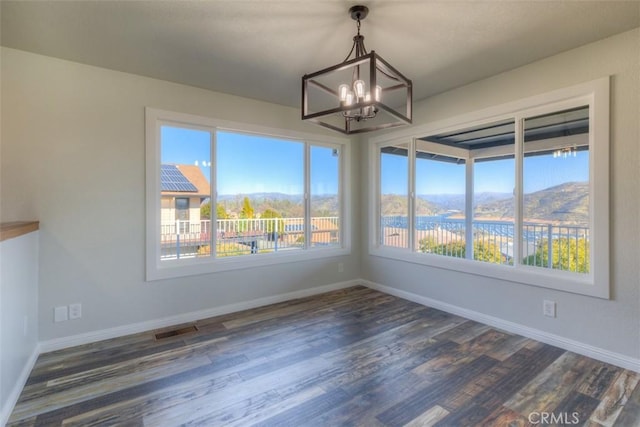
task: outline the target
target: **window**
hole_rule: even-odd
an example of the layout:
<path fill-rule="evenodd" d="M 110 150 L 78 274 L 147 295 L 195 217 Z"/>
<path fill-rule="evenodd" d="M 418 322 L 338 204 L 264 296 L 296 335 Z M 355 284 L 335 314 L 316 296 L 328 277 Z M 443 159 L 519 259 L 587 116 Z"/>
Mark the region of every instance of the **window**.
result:
<path fill-rule="evenodd" d="M 473 234 L 473 259 L 477 261 L 513 265 L 513 238 L 516 226 L 515 215 L 515 159 L 513 154 L 504 156 L 483 158 L 473 161 Z M 513 146 L 509 146 L 508 151 L 513 152 Z"/>
<path fill-rule="evenodd" d="M 415 169 L 416 181 L 415 224 L 415 236 L 416 248 L 419 252 L 464 258 L 466 253 L 465 182 L 466 159 L 430 153 L 422 147 L 420 142 L 416 141 Z M 440 178 L 447 175 L 446 181 Z"/>
<path fill-rule="evenodd" d="M 521 234 L 522 264 L 545 268 L 588 274 L 590 270 L 590 235 L 589 137 L 589 110 L 587 105 L 577 108 L 525 119 L 524 126 L 523 195 L 523 229 Z"/>
<path fill-rule="evenodd" d="M 311 247 L 339 247 L 342 239 L 342 233 L 339 220 L 340 214 L 339 184 L 340 180 L 340 149 L 336 147 L 324 146 L 310 146 L 310 207 Z"/>
<path fill-rule="evenodd" d="M 328 256 L 334 256 L 348 253 L 344 168 L 347 160 L 346 140 L 313 136 L 254 127 L 151 109 L 147 109 L 147 276 L 148 280 Z"/>
<path fill-rule="evenodd" d="M 380 245 L 401 248 L 409 248 L 408 226 L 409 220 L 409 200 L 408 175 L 409 167 L 408 152 L 409 144 L 405 142 L 386 146 L 381 146 L 379 150 L 380 178 L 379 184 L 381 189 L 379 210 L 380 214 L 380 232 L 379 236 Z"/>
<path fill-rule="evenodd" d="M 380 226 L 372 240 L 371 253 L 519 282 L 606 298 L 609 294 L 608 275 L 608 78 L 492 109 L 485 120 L 482 114 L 473 114 L 441 124 L 427 125 L 401 137 L 391 134 L 395 143 L 373 139 L 377 162 L 378 189 L 374 202 L 379 213 L 376 221 Z M 392 169 L 389 157 L 393 155 L 398 166 Z M 396 188 L 394 200 L 388 188 Z M 389 236 L 404 236 L 393 241 Z"/>

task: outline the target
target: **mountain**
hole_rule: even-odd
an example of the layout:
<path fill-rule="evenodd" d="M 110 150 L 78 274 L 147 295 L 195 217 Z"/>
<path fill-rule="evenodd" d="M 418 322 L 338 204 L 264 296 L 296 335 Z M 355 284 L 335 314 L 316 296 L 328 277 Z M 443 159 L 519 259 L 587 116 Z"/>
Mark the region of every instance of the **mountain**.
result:
<path fill-rule="evenodd" d="M 589 184 L 585 182 L 572 182 L 562 184 L 525 195 L 523 216 L 526 221 L 543 220 L 585 226 L 589 224 Z M 476 216 L 495 218 L 514 218 L 514 205 L 513 198 L 505 199 L 477 205 L 475 211 Z"/>
<path fill-rule="evenodd" d="M 387 194 L 382 196 L 381 205 L 381 212 L 383 216 L 406 216 L 408 212 L 408 199 L 406 195 Z M 416 201 L 416 210 L 419 215 L 424 215 L 428 216 L 437 215 L 443 209 L 438 205 L 423 199 L 418 198 Z"/>
<path fill-rule="evenodd" d="M 548 188 L 525 195 L 524 218 L 527 221 L 543 220 L 563 223 L 569 225 L 589 225 L 589 185 L 585 182 L 571 182 Z M 237 214 L 241 211 L 244 197 L 248 197 L 255 212 L 259 214 L 270 208 L 286 217 L 304 217 L 303 195 L 291 195 L 280 193 L 256 193 L 243 195 L 221 195 L 218 199 L 228 213 Z M 475 217 L 496 219 L 514 219 L 514 207 L 513 196 L 508 193 L 492 193 L 488 192 L 475 195 Z M 418 215 L 432 216 L 454 211 L 464 211 L 464 195 L 454 194 L 439 194 L 437 195 L 419 195 L 416 199 Z M 338 216 L 339 201 L 336 195 L 317 195 L 312 197 L 312 216 Z M 399 195 L 383 195 L 381 210 L 382 216 L 407 215 L 407 197 Z"/>
<path fill-rule="evenodd" d="M 465 203 L 465 194 L 424 194 L 422 195 L 418 195 L 417 197 L 439 207 L 439 213 L 444 213 L 450 211 L 464 211 Z M 506 199 L 512 196 L 510 193 L 485 192 L 474 195 L 475 203 L 480 205 L 489 203 L 494 201 Z"/>
<path fill-rule="evenodd" d="M 294 195 L 270 192 L 271 193 L 257 193 L 233 195 L 222 195 L 218 196 L 218 203 L 224 207 L 225 211 L 229 214 L 237 216 L 242 209 L 244 197 L 248 198 L 256 214 L 260 214 L 268 209 L 275 211 L 285 217 L 304 217 L 304 200 L 303 195 Z M 312 216 L 337 216 L 339 209 L 339 203 L 337 195 L 313 195 L 311 199 Z"/>

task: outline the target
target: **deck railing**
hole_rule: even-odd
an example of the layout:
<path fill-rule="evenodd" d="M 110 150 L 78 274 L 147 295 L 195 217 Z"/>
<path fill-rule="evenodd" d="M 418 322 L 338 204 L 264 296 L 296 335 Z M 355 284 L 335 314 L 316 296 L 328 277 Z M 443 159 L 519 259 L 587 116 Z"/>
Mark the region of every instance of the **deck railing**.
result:
<path fill-rule="evenodd" d="M 211 243 L 214 236 L 216 247 L 215 252 L 216 256 L 229 256 L 299 249 L 305 247 L 305 239 L 304 218 L 258 218 L 256 219 L 220 219 L 216 221 L 215 236 L 211 235 L 211 220 L 203 220 L 196 222 L 177 220 L 173 223 L 161 225 L 161 255 L 163 259 L 173 259 L 186 257 L 207 256 L 211 254 Z M 313 247 L 322 246 L 334 246 L 340 244 L 340 224 L 339 217 L 312 217 L 310 235 L 311 239 L 309 246 Z"/>
<path fill-rule="evenodd" d="M 559 225 L 539 222 L 524 222 L 521 239 L 522 253 L 521 264 L 582 273 L 589 273 L 589 227 L 573 225 Z M 472 258 L 467 255 L 466 232 L 466 224 L 464 219 L 453 219 L 445 217 L 419 216 L 415 218 L 415 250 L 453 257 Z M 514 223 L 505 221 L 474 221 L 472 222 L 473 250 L 473 260 L 506 264 L 514 264 Z M 385 246 L 408 247 L 407 216 L 387 216 L 381 218 L 381 244 Z"/>

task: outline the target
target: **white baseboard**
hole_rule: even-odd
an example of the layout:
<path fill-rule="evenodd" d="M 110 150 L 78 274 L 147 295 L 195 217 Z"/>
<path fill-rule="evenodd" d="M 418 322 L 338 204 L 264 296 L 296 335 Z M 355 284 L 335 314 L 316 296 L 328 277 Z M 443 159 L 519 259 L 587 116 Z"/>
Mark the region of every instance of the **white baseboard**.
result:
<path fill-rule="evenodd" d="M 228 305 L 157 319 L 101 330 L 40 342 L 40 352 L 47 352 L 123 336 L 152 330 L 217 316 L 285 301 L 301 298 L 358 285 L 362 282 L 358 279 L 321 286 L 308 289 L 300 290 Z"/>
<path fill-rule="evenodd" d="M 13 409 L 19 398 L 21 393 L 41 351 L 40 350 L 39 345 L 36 345 L 33 350 L 31 355 L 25 364 L 14 386 L 7 397 L 0 411 L 0 426 L 4 427 L 8 421 Z"/>
<path fill-rule="evenodd" d="M 627 356 L 550 333 L 471 310 L 463 308 L 413 293 L 365 280 L 360 280 L 361 285 L 392 295 L 469 319 L 520 335 L 601 361 L 640 373 L 640 359 Z"/>

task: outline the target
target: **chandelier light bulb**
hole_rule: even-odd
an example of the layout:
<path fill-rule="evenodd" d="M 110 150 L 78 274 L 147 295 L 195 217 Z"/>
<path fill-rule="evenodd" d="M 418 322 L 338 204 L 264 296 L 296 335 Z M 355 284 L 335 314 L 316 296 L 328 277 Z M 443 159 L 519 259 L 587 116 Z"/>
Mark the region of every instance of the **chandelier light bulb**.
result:
<path fill-rule="evenodd" d="M 349 85 L 345 84 L 341 84 L 339 87 L 338 91 L 339 95 L 339 100 L 344 103 L 346 101 L 348 92 L 350 91 Z"/>
<path fill-rule="evenodd" d="M 382 88 L 380 85 L 376 85 L 375 88 L 375 95 L 374 97 L 376 102 L 379 102 L 381 99 L 382 92 Z"/>
<path fill-rule="evenodd" d="M 348 91 L 346 95 L 345 104 L 346 105 L 348 106 L 353 105 L 354 101 L 354 94 L 352 91 Z"/>
<path fill-rule="evenodd" d="M 372 107 L 370 106 L 365 106 L 363 111 L 364 115 L 368 117 L 370 116 L 372 111 Z M 364 101 L 366 102 L 370 102 L 371 100 L 371 96 L 370 92 L 368 92 L 365 94 Z"/>
<path fill-rule="evenodd" d="M 355 94 L 358 99 L 359 100 L 365 97 L 365 82 L 362 80 L 356 80 L 353 85 Z"/>

